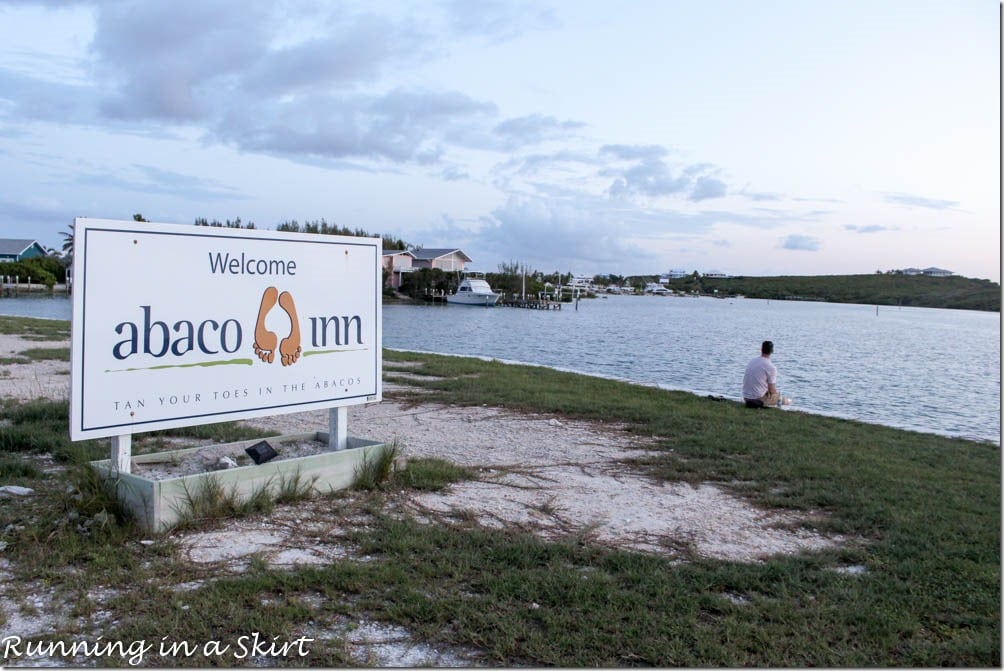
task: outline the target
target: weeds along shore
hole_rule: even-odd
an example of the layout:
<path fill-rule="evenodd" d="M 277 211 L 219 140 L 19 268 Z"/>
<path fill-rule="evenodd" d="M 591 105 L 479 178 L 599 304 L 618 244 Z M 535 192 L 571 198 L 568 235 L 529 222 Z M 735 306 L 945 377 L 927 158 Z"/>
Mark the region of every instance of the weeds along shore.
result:
<path fill-rule="evenodd" d="M 619 433 L 646 446 L 602 466 L 616 478 L 645 480 L 655 487 L 715 488 L 760 510 L 791 514 L 793 532 L 810 531 L 842 540 L 831 547 L 741 561 L 709 558 L 684 535 L 657 551 L 639 551 L 602 542 L 593 526 L 539 533 L 529 523 L 491 523 L 464 511 L 436 514 L 406 505 L 420 493 L 448 491 L 487 481 L 500 466 L 459 465 L 446 457 L 409 459 L 397 469 L 385 463 L 346 492 L 236 502 L 217 491 L 214 505 L 171 533 L 150 537 L 123 513 L 87 463 L 108 456 L 108 440 L 68 442 L 67 401 L 3 397 L 0 413 L 0 486 L 29 489 L 30 495 L 9 495 L 0 507 L 0 630 L 34 640 L 147 642 L 153 645 L 141 666 L 246 665 L 251 658 L 207 655 L 206 643 L 217 642 L 216 651 L 254 633 L 271 645 L 271 664 L 336 666 L 361 664 L 351 637 L 363 619 L 468 665 L 589 666 L 1000 666 L 1001 453 L 994 445 L 799 413 L 747 410 L 739 404 L 531 366 L 388 350 L 384 352 L 387 400 L 405 407 L 486 408 Z M 275 518 L 288 528 L 298 549 L 337 541 L 343 552 L 306 565 L 277 565 L 260 553 L 238 565 L 192 561 L 192 534 L 209 539 Z M 0 334 L 21 336 L 24 347 L 1 355 L 0 384 L 42 363 L 68 371 L 68 322 L 0 317 Z M 246 424 L 228 423 L 136 436 L 137 450 L 163 450 L 182 441 L 231 441 L 269 433 Z M 528 518 L 554 518 L 562 513 L 558 502 L 540 504 Z M 7 648 L 0 664 L 18 664 L 17 648 Z M 465 427 L 471 444 L 479 442 L 478 424 Z M 128 659 L 98 659 L 98 665 L 127 665 Z M 85 665 L 89 660 L 69 658 L 64 664 Z"/>

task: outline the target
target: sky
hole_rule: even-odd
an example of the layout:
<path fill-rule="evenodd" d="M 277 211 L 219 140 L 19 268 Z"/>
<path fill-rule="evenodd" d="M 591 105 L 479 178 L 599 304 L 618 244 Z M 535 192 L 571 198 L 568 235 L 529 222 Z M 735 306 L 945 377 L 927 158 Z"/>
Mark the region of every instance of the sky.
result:
<path fill-rule="evenodd" d="M 429 248 L 460 248 L 474 260 L 471 268 L 493 273 L 504 262 L 547 272 L 632 275 L 678 270 L 746 275 L 855 274 L 932 265 L 970 277 L 1000 281 L 1001 6 L 988 0 L 775 0 L 554 0 L 362 1 L 302 0 L 0 1 L 0 237 L 30 238 L 57 249 L 75 216 L 193 224 L 196 218 L 241 220 L 269 230 L 286 221 L 324 221 Z"/>

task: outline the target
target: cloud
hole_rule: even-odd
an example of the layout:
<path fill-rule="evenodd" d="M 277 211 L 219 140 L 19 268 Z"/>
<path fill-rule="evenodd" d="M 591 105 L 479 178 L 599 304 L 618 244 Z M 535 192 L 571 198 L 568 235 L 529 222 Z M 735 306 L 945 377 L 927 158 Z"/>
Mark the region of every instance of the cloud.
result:
<path fill-rule="evenodd" d="M 606 190 L 611 199 L 626 199 L 632 196 L 656 197 L 682 195 L 692 202 L 697 202 L 726 195 L 728 186 L 722 181 L 707 174 L 716 170 L 711 163 L 699 163 L 673 168 L 663 159 L 670 153 L 666 148 L 656 145 L 602 145 L 599 150 L 599 159 L 608 161 L 607 165 L 598 172 L 600 176 L 615 178 Z"/>
<path fill-rule="evenodd" d="M 583 152 L 564 149 L 547 154 L 535 154 L 513 157 L 495 167 L 495 171 L 501 175 L 505 175 L 509 173 L 522 176 L 530 176 L 553 170 L 568 172 L 574 171 L 580 166 L 594 166 L 598 163 L 593 155 Z"/>
<path fill-rule="evenodd" d="M 187 0 L 162 6 L 138 1 L 99 5 L 93 49 L 105 90 L 100 109 L 109 118 L 131 122 L 165 122 L 203 127 L 208 141 L 223 142 L 244 150 L 281 156 L 308 163 L 327 159 L 329 167 L 353 167 L 343 159 L 367 160 L 380 164 L 414 163 L 421 165 L 438 162 L 447 147 L 483 144 L 498 113 L 494 103 L 475 100 L 457 91 L 396 87 L 380 91 L 384 75 L 405 66 L 413 67 L 431 55 L 434 39 L 410 19 L 347 11 L 323 4 L 283 6 L 261 1 L 230 0 L 208 3 Z M 552 132 L 568 126 L 544 116 L 538 118 L 538 133 Z M 513 128 L 511 138 L 521 129 Z"/>
<path fill-rule="evenodd" d="M 442 169 L 439 174 L 440 178 L 447 182 L 461 181 L 470 179 L 470 175 L 463 169 L 455 165 L 450 165 Z"/>
<path fill-rule="evenodd" d="M 609 196 L 614 199 L 625 198 L 633 194 L 653 197 L 671 195 L 683 192 L 690 186 L 692 180 L 686 176 L 680 176 L 674 177 L 668 165 L 660 159 L 646 158 L 627 168 L 607 168 L 600 171 L 602 176 L 617 176 L 608 189 Z"/>
<path fill-rule="evenodd" d="M 437 162 L 443 152 L 444 128 L 475 122 L 496 113 L 494 104 L 481 102 L 455 92 L 398 89 L 381 96 L 328 96 L 321 94 L 295 104 L 275 100 L 252 108 L 233 108 L 215 126 L 216 136 L 242 149 L 297 158 L 307 156 L 335 159 L 344 158 L 368 158 L 373 160 L 425 164 Z"/>
<path fill-rule="evenodd" d="M 784 249 L 802 251 L 818 251 L 820 247 L 820 241 L 816 238 L 808 236 L 796 234 L 791 234 L 782 240 L 781 247 Z"/>
<path fill-rule="evenodd" d="M 698 202 L 709 199 L 722 197 L 726 195 L 727 191 L 727 187 L 725 183 L 713 177 L 702 176 L 697 179 L 688 199 L 694 202 Z"/>
<path fill-rule="evenodd" d="M 883 197 L 885 201 L 890 203 L 912 207 L 919 207 L 939 210 L 954 209 L 960 205 L 959 201 L 954 201 L 928 198 L 914 195 L 898 193 L 885 193 Z"/>
<path fill-rule="evenodd" d="M 600 147 L 599 153 L 602 155 L 609 155 L 617 159 L 626 160 L 653 160 L 660 159 L 668 155 L 668 150 L 662 146 L 654 145 L 630 145 L 608 144 Z"/>
<path fill-rule="evenodd" d="M 235 88 L 247 74 L 267 54 L 273 20 L 264 3 L 227 0 L 210 3 L 184 0 L 170 3 L 120 2 L 99 5 L 92 49 L 97 57 L 97 74 L 109 92 L 101 108 L 112 118 L 131 120 L 149 119 L 188 122 L 204 118 L 220 104 L 230 104 Z"/>
<path fill-rule="evenodd" d="M 559 139 L 567 136 L 574 131 L 586 126 L 585 123 L 570 120 L 560 121 L 552 116 L 545 116 L 537 114 L 527 116 L 508 119 L 495 126 L 493 132 L 502 138 L 505 146 L 509 148 L 514 148 L 532 144 L 536 144 L 553 139 Z"/>
<path fill-rule="evenodd" d="M 747 190 L 748 184 L 739 191 L 736 194 L 747 198 L 755 202 L 768 201 L 778 201 L 783 197 L 779 194 L 767 192 L 752 192 Z"/>
<path fill-rule="evenodd" d="M 866 225 L 862 226 L 854 225 L 845 225 L 843 229 L 863 234 L 895 230 L 894 228 L 878 225 Z"/>

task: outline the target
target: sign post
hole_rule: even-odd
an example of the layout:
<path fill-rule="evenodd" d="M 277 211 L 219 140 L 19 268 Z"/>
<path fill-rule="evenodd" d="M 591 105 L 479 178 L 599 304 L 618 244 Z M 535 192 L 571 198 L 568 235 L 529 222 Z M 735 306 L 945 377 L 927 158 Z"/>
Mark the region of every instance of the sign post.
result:
<path fill-rule="evenodd" d="M 347 442 L 347 406 L 382 400 L 382 276 L 380 239 L 79 218 L 75 220 L 70 432 L 71 440 L 112 437 L 112 462 L 120 472 L 130 472 L 131 433 L 329 408 L 329 449 L 345 449 Z"/>
<path fill-rule="evenodd" d="M 123 434 L 125 435 L 111 437 L 111 453 L 110 455 L 113 468 L 120 473 L 131 473 L 131 434 Z"/>
<path fill-rule="evenodd" d="M 329 438 L 328 442 L 330 450 L 342 450 L 346 449 L 347 443 L 347 407 L 341 406 L 329 410 Z"/>

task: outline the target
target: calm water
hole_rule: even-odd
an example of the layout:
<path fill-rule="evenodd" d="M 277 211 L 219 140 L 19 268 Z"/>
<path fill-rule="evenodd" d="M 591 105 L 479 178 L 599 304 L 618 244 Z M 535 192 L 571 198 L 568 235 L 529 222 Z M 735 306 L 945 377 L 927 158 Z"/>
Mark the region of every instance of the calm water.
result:
<path fill-rule="evenodd" d="M 613 296 L 606 299 L 582 300 L 577 311 L 567 304 L 560 312 L 444 306 L 389 305 L 382 310 L 385 347 L 487 357 L 554 367 L 705 394 L 740 399 L 742 371 L 764 338 L 774 340 L 781 393 L 794 398 L 796 409 L 928 432 L 1000 442 L 1000 314 L 986 312 L 884 307 L 862 305 L 778 301 Z M 0 299 L 0 314 L 70 319 L 71 301 L 65 297 Z"/>
<path fill-rule="evenodd" d="M 910 308 L 876 307 L 807 302 L 614 296 L 607 299 L 583 300 L 577 311 L 568 305 L 559 312 L 443 306 L 387 306 L 383 310 L 385 347 L 482 356 L 544 365 L 694 392 L 740 399 L 742 372 L 764 339 L 773 339 L 781 393 L 794 398 L 797 409 L 928 432 L 1000 442 L 1000 317 L 998 313 Z"/>

